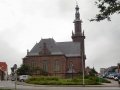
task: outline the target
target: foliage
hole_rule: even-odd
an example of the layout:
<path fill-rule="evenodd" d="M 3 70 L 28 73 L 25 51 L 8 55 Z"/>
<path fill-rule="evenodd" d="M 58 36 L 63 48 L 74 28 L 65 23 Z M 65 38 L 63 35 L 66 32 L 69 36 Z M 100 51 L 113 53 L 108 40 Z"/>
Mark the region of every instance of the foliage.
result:
<path fill-rule="evenodd" d="M 14 67 L 11 67 L 11 71 L 13 74 L 14 70 Z"/>
<path fill-rule="evenodd" d="M 20 68 L 18 68 L 17 73 L 19 75 L 29 75 L 30 70 L 29 66 L 22 64 Z"/>
<path fill-rule="evenodd" d="M 91 77 L 92 76 L 96 76 L 97 75 L 97 71 L 94 69 L 94 66 L 89 73 Z"/>
<path fill-rule="evenodd" d="M 99 78 L 99 81 L 103 83 L 111 83 L 111 81 L 106 80 L 108 79 L 103 78 Z"/>
<path fill-rule="evenodd" d="M 18 67 L 17 74 L 20 75 L 43 75 L 47 76 L 48 74 L 48 72 L 47 72 L 42 69 L 38 67 L 30 67 L 24 64 L 23 63 L 20 67 L 19 69 Z"/>
<path fill-rule="evenodd" d="M 87 79 L 94 81 L 96 81 L 98 83 L 111 83 L 111 82 L 104 78 L 102 78 L 95 76 L 88 76 Z"/>
<path fill-rule="evenodd" d="M 91 21 L 100 21 L 106 19 L 109 21 L 111 21 L 110 16 L 116 13 L 119 14 L 120 14 L 120 1 L 118 0 L 97 0 L 95 3 L 99 10 L 99 14 L 98 15 L 97 13 L 95 18 L 90 20 Z"/>
<path fill-rule="evenodd" d="M 27 83 L 38 84 L 44 85 L 45 84 L 49 85 L 52 84 L 57 85 L 55 84 L 59 84 L 61 83 L 57 81 L 59 81 L 59 78 L 57 77 L 51 77 L 45 76 L 42 76 L 38 77 L 33 77 L 29 79 L 26 81 Z"/>
<path fill-rule="evenodd" d="M 58 77 L 43 76 L 41 77 L 33 77 L 27 80 L 26 82 L 30 84 L 45 85 L 82 85 L 82 79 L 80 78 L 66 79 L 65 79 Z M 93 76 L 88 76 L 86 77 L 85 78 L 85 85 L 97 85 L 101 84 L 100 81 L 101 80 L 97 77 Z"/>
<path fill-rule="evenodd" d="M 28 80 L 42 81 L 51 80 L 58 81 L 60 79 L 57 77 L 53 77 L 45 76 L 35 77 L 37 76 L 34 77 L 34 76 Z"/>

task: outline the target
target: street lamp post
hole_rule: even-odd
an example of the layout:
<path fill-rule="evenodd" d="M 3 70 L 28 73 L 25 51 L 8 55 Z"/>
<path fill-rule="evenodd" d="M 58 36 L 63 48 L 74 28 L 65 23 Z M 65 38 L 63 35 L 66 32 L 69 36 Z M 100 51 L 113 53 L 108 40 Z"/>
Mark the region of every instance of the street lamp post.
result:
<path fill-rule="evenodd" d="M 13 69 L 14 67 L 15 79 L 15 90 L 17 90 L 17 84 L 16 86 L 17 82 L 17 64 L 14 64 Z"/>
<path fill-rule="evenodd" d="M 71 62 L 72 74 L 72 80 L 73 78 L 73 64 Z"/>
<path fill-rule="evenodd" d="M 15 90 L 17 90 L 17 68 L 15 71 Z"/>
<path fill-rule="evenodd" d="M 84 73 L 85 69 L 84 56 L 84 41 L 85 35 L 84 37 L 84 32 L 83 30 L 83 34 L 80 44 L 81 54 L 80 52 L 81 56 L 82 66 L 82 74 L 83 84 L 84 87 L 85 83 L 85 79 L 84 81 L 85 75 L 85 71 Z"/>
<path fill-rule="evenodd" d="M 85 84 L 84 79 L 85 75 L 84 70 L 84 60 L 83 56 L 84 58 L 83 51 L 81 51 L 82 64 L 82 72 L 83 76 L 82 74 L 83 80 L 83 87 Z"/>

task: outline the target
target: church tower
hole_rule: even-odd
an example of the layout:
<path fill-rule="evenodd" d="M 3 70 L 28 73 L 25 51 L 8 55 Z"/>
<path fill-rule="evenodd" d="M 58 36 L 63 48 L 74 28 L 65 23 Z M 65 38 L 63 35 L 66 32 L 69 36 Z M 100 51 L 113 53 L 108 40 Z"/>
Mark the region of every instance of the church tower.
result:
<path fill-rule="evenodd" d="M 85 53 L 84 41 L 85 37 L 84 35 L 84 31 L 82 31 L 82 26 L 81 28 L 82 24 L 82 20 L 80 20 L 79 6 L 77 4 L 75 10 L 76 10 L 75 17 L 75 19 L 73 23 L 74 23 L 74 32 L 72 32 L 72 38 L 73 42 L 79 42 L 80 44 L 81 52 L 81 56 L 83 56 L 83 60 L 87 59 L 86 58 Z M 85 65 L 84 64 L 84 66 L 85 66 Z"/>
<path fill-rule="evenodd" d="M 79 6 L 77 4 L 75 10 L 76 10 L 75 17 L 75 19 L 73 23 L 74 23 L 74 32 L 72 32 L 72 38 L 73 42 L 81 42 L 85 39 L 84 32 L 84 30 L 82 33 L 82 29 L 81 25 L 82 21 L 80 19 Z"/>

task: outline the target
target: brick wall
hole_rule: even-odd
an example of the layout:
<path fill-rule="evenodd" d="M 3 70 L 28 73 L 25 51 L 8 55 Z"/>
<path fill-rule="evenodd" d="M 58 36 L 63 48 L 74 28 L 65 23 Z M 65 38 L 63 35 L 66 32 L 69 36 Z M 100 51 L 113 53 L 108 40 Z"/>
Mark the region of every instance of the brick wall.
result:
<path fill-rule="evenodd" d="M 43 65 L 44 61 L 46 61 L 48 66 L 48 70 L 47 70 L 50 76 L 51 75 L 58 75 L 60 72 L 60 75 L 64 74 L 66 71 L 66 67 L 65 69 L 66 65 L 66 60 L 65 56 L 30 56 L 23 59 L 23 64 L 25 64 L 31 67 L 38 67 L 42 69 L 43 69 Z M 55 62 L 58 61 L 59 61 L 59 69 L 57 72 L 55 69 Z"/>
<path fill-rule="evenodd" d="M 82 62 L 81 57 L 70 57 L 68 58 L 67 59 L 67 64 L 66 62 L 67 66 L 68 66 L 69 66 L 70 62 L 74 63 L 73 64 L 73 67 L 76 73 L 82 72 Z M 84 64 L 84 69 L 85 67 L 85 62 Z M 69 68 L 67 67 L 67 69 Z"/>
<path fill-rule="evenodd" d="M 65 76 L 67 71 L 68 71 L 70 63 L 72 62 L 73 66 L 74 71 L 75 69 L 75 73 L 83 72 L 82 71 L 82 62 L 81 57 L 66 57 L 63 55 L 58 56 L 60 55 L 56 56 L 58 55 L 54 56 L 56 55 L 47 55 L 49 56 L 45 55 L 46 56 L 42 55 L 44 56 L 28 56 L 23 59 L 23 64 L 27 65 L 33 68 L 37 67 L 43 69 L 43 65 L 44 61 L 47 62 L 47 73 L 48 71 L 49 75 L 54 76 L 63 76 L 61 77 Z M 56 65 L 55 67 L 56 60 L 58 64 L 59 62 L 59 67 L 57 68 L 58 70 L 55 69 Z M 85 66 L 85 61 L 84 64 Z"/>

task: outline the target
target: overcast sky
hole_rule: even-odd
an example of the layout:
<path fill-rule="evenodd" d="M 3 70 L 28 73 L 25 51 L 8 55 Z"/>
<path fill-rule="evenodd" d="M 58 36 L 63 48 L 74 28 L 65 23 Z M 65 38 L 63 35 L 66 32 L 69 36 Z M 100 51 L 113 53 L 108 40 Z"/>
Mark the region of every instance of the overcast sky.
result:
<path fill-rule="evenodd" d="M 55 38 L 53 39 L 57 42 L 69 41 L 72 41 L 71 37 L 72 31 L 74 28 L 73 19 L 74 21 L 75 8 L 76 4 L 75 0 L 49 0 L 51 1 L 45 0 L 0 0 L 0 61 L 4 61 L 8 64 L 9 68 L 16 64 L 19 66 L 22 64 L 22 58 L 24 58 L 28 48 L 30 51 L 33 46 L 34 46 L 36 42 L 38 42 L 43 38 Z M 87 58 L 86 61 L 86 66 L 95 67 L 99 72 L 99 68 L 107 67 L 116 65 L 119 61 L 120 64 L 120 16 L 116 14 L 112 16 L 112 20 L 113 21 L 109 22 L 107 20 L 100 22 L 89 22 L 89 18 L 90 19 L 95 16 L 95 15 L 98 11 L 97 7 L 93 4 L 95 0 L 78 0 L 78 4 L 80 8 L 80 16 L 83 22 L 82 25 L 82 29 L 85 30 L 85 37 L 86 35 L 85 44 L 85 49 Z M 9 71 L 10 73 L 10 68 Z"/>

